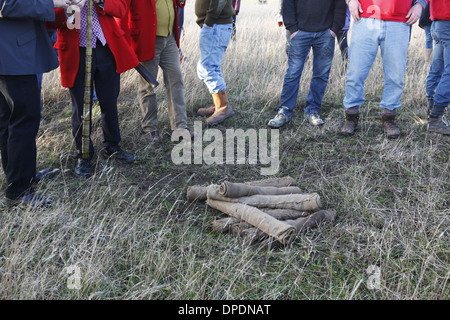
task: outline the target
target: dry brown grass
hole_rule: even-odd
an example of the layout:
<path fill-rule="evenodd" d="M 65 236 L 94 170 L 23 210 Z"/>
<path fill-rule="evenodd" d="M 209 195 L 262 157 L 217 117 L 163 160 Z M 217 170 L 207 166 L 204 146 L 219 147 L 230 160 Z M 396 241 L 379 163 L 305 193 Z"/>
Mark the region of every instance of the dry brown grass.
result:
<path fill-rule="evenodd" d="M 166 133 L 162 146 L 146 151 L 140 137 L 140 114 L 135 99 L 135 72 L 123 74 L 119 110 L 124 148 L 137 152 L 139 161 L 131 166 L 123 166 L 99 158 L 95 158 L 95 175 L 87 180 L 78 180 L 71 174 L 75 161 L 71 156 L 73 145 L 70 130 L 70 101 L 67 90 L 60 89 L 58 70 L 46 75 L 44 85 L 44 117 L 50 122 L 42 127 L 37 141 L 39 168 L 52 166 L 61 168 L 61 176 L 37 187 L 57 200 L 53 210 L 7 209 L 0 198 L 0 298 L 5 299 L 449 299 L 449 223 L 449 157 L 450 143 L 447 137 L 427 134 L 424 128 L 426 113 L 424 86 L 427 69 L 422 60 L 424 37 L 422 30 L 414 26 L 399 124 L 403 132 L 402 138 L 394 141 L 387 140 L 381 131 L 379 105 L 383 81 L 382 66 L 378 58 L 366 83 L 366 102 L 362 116 L 362 129 L 354 138 L 343 138 L 338 135 L 343 115 L 342 106 L 345 77 L 340 75 L 340 60 L 337 52 L 323 107 L 323 117 L 327 123 L 321 128 L 312 128 L 305 124 L 301 115 L 311 75 L 311 63 L 306 64 L 298 105 L 292 121 L 280 133 L 280 176 L 292 175 L 304 191 L 320 193 L 325 207 L 334 208 L 339 213 L 334 227 L 320 228 L 298 237 L 294 244 L 280 249 L 252 247 L 242 239 L 212 232 L 209 226 L 218 213 L 201 203 L 188 203 L 185 199 L 186 186 L 194 184 L 207 184 L 225 179 L 240 181 L 261 179 L 258 165 L 193 165 L 175 166 L 170 159 L 171 147 L 163 84 L 158 88 L 161 130 Z M 260 5 L 244 2 L 238 20 L 238 39 L 230 44 L 224 60 L 223 68 L 236 116 L 218 128 L 265 128 L 278 102 L 285 70 L 284 33 L 275 23 L 276 4 Z M 192 1 L 188 1 L 182 47 L 186 59 L 183 65 L 189 121 L 197 120 L 195 109 L 210 104 L 210 97 L 195 72 L 198 55 L 197 41 L 199 29 L 195 24 Z M 381 274 L 380 289 L 369 289 L 369 266 L 379 266 Z M 95 110 L 93 139 L 98 152 L 102 141 L 98 109 Z M 70 289 L 68 282 L 74 276 L 66 270 L 72 265 L 80 269 L 80 289 Z M 3 189 L 5 182 L 2 172 L 0 183 Z"/>

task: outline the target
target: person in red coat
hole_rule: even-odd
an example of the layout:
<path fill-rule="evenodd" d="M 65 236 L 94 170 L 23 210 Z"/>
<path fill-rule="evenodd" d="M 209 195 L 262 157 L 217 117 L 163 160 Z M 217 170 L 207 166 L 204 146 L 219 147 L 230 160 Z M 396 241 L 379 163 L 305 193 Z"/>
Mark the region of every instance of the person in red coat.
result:
<path fill-rule="evenodd" d="M 92 62 L 92 81 L 95 85 L 96 94 L 100 105 L 103 134 L 103 156 L 115 158 L 121 162 L 130 163 L 134 162 L 134 156 L 122 150 L 119 146 L 120 139 L 121 141 L 117 108 L 117 100 L 120 90 L 120 73 L 124 72 L 137 66 L 139 62 L 124 36 L 123 32 L 113 18 L 126 16 L 131 0 L 94 0 L 93 11 Z M 76 28 L 68 22 L 65 10 L 55 9 L 56 15 L 57 41 L 54 47 L 58 50 L 60 65 L 61 80 L 62 86 L 69 88 L 72 102 L 72 133 L 75 140 L 76 148 L 75 156 L 79 159 L 74 172 L 77 177 L 88 177 L 90 173 L 90 161 L 94 153 L 92 140 L 89 144 L 89 158 L 85 159 L 81 158 L 82 136 L 82 119 L 84 103 L 84 91 L 86 38 L 87 4 L 86 0 L 81 0 L 78 4 L 80 8 L 79 17 L 80 29 Z M 93 84 L 90 92 L 93 93 Z"/>
<path fill-rule="evenodd" d="M 183 133 L 189 132 L 187 121 L 184 83 L 180 64 L 178 20 L 177 6 L 183 8 L 185 4 L 185 0 L 131 0 L 130 11 L 127 17 L 119 19 L 119 24 L 125 32 L 126 36 L 138 59 L 147 70 L 156 78 L 159 66 L 163 71 L 163 77 L 166 90 L 169 118 L 172 131 L 179 130 Z M 139 103 L 142 113 L 142 129 L 150 147 L 160 141 L 157 117 L 157 99 L 154 90 L 144 79 L 140 79 L 138 94 Z"/>

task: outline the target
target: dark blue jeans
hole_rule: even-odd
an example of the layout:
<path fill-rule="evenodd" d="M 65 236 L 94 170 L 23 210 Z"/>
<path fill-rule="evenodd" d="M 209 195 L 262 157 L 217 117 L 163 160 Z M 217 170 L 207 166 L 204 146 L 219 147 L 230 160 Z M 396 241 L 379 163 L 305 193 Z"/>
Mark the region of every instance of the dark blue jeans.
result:
<path fill-rule="evenodd" d="M 304 114 L 313 113 L 318 113 L 321 107 L 323 97 L 327 86 L 334 53 L 335 43 L 335 39 L 331 34 L 329 29 L 316 33 L 302 31 L 300 30 L 291 38 L 288 55 L 288 68 L 284 80 L 281 96 L 281 103 L 277 110 L 282 111 L 290 119 L 298 98 L 299 84 L 302 74 L 305 62 L 311 49 L 313 50 L 313 73 L 310 85 L 310 90 L 308 94 Z"/>
<path fill-rule="evenodd" d="M 447 107 L 450 102 L 450 21 L 444 20 L 433 21 L 431 31 L 432 35 L 435 41 L 441 43 L 443 47 L 443 52 L 444 68 L 443 73 L 435 92 L 434 101 L 435 106 L 443 107 Z"/>

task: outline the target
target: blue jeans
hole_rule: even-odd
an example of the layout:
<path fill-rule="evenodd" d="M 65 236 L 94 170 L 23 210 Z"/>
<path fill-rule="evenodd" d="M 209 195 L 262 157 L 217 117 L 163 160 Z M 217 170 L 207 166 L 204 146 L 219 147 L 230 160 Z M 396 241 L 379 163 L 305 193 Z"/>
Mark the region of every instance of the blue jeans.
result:
<path fill-rule="evenodd" d="M 434 46 L 432 62 L 426 81 L 426 89 L 427 99 L 434 99 L 436 89 L 439 83 L 443 73 L 444 69 L 444 45 L 440 42 L 436 42 Z"/>
<path fill-rule="evenodd" d="M 357 106 L 364 104 L 364 83 L 368 75 L 380 47 L 385 79 L 382 99 L 380 103 L 380 108 L 391 110 L 395 110 L 401 106 L 400 100 L 403 93 L 404 75 L 406 70 L 407 56 L 411 30 L 410 26 L 403 22 L 385 21 L 369 18 L 363 18 L 358 22 L 354 23 L 352 32 L 351 41 L 349 48 L 349 63 L 345 90 L 344 107 L 348 109 Z"/>
<path fill-rule="evenodd" d="M 197 65 L 197 75 L 206 85 L 211 94 L 217 93 L 227 88 L 221 70 L 221 65 L 223 57 L 231 38 L 232 28 L 232 24 L 216 24 L 211 27 L 202 26 L 199 38 L 200 58 Z"/>
<path fill-rule="evenodd" d="M 443 107 L 447 107 L 450 102 L 450 21 L 446 20 L 439 20 L 433 22 L 431 30 L 434 40 L 441 43 L 443 48 L 443 58 L 444 66 L 443 73 L 435 92 L 434 101 L 435 106 Z"/>
<path fill-rule="evenodd" d="M 433 49 L 433 39 L 431 35 L 431 25 L 426 25 L 428 26 L 424 26 L 425 35 L 426 39 L 425 45 L 425 49 Z"/>
<path fill-rule="evenodd" d="M 288 66 L 284 80 L 282 91 L 280 99 L 281 103 L 277 109 L 281 111 L 290 119 L 298 97 L 299 85 L 305 62 L 311 49 L 313 50 L 313 73 L 310 85 L 310 90 L 308 94 L 304 114 L 313 113 L 318 113 L 321 107 L 323 97 L 327 86 L 334 53 L 335 43 L 335 39 L 331 34 L 329 29 L 316 33 L 303 31 L 299 30 L 295 36 L 290 41 L 288 55 Z"/>

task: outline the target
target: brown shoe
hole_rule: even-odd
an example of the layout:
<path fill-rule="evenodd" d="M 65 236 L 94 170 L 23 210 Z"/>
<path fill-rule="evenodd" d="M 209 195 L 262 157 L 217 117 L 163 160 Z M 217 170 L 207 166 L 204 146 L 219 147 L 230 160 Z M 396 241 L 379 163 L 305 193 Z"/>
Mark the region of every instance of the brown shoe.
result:
<path fill-rule="evenodd" d="M 200 108 L 197 110 L 197 114 L 204 117 L 208 117 L 212 115 L 214 115 L 213 114 L 215 110 L 215 106 L 213 105 L 208 108 Z"/>
<path fill-rule="evenodd" d="M 351 114 L 345 112 L 345 116 L 346 120 L 342 128 L 341 129 L 341 134 L 348 136 L 354 135 L 354 134 L 359 128 L 358 122 L 359 120 L 359 113 Z"/>
<path fill-rule="evenodd" d="M 442 120 L 443 116 L 436 117 L 438 118 L 430 117 L 428 120 L 428 124 L 427 131 L 441 134 L 446 135 L 450 135 L 450 127 Z"/>
<path fill-rule="evenodd" d="M 382 123 L 383 129 L 389 139 L 397 139 L 400 135 L 400 131 L 397 126 L 396 127 L 395 120 L 396 116 L 394 115 L 383 114 L 382 117 Z"/>
<path fill-rule="evenodd" d="M 215 106 L 215 110 L 213 114 L 208 118 L 206 120 L 207 125 L 213 126 L 218 124 L 222 122 L 226 119 L 234 115 L 234 112 L 229 105 L 227 97 L 227 93 L 225 89 L 219 92 L 220 93 L 213 94 L 213 98 Z"/>

